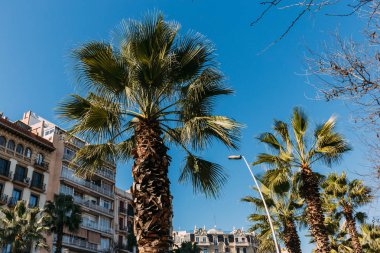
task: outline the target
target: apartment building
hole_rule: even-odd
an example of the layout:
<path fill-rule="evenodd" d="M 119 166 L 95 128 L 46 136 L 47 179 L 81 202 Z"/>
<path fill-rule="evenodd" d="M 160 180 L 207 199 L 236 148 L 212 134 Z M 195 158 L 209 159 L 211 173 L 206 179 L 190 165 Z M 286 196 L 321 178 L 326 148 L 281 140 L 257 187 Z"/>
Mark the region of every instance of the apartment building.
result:
<path fill-rule="evenodd" d="M 49 175 L 51 170 L 50 163 L 51 155 L 55 149 L 52 143 L 31 132 L 31 128 L 20 121 L 11 122 L 0 113 L 0 205 L 14 206 L 20 200 L 25 201 L 29 207 L 44 207 L 47 196 L 46 190 L 49 183 Z"/>
<path fill-rule="evenodd" d="M 242 229 L 234 229 L 230 232 L 224 232 L 215 228 L 210 229 L 206 231 L 206 228 L 199 228 L 195 227 L 193 232 L 181 231 L 173 231 L 173 237 L 175 246 L 180 247 L 182 242 L 192 242 L 197 244 L 201 249 L 201 253 L 256 253 L 257 249 L 258 243 L 253 233 L 246 232 Z"/>
<path fill-rule="evenodd" d="M 87 144 L 84 141 L 75 137 L 69 137 L 66 131 L 52 123 L 30 111 L 25 113 L 21 121 L 30 127 L 32 132 L 39 136 L 38 140 L 44 139 L 44 143 L 49 143 L 51 148 L 49 182 L 53 182 L 49 185 L 46 198 L 52 200 L 55 194 L 62 193 L 73 196 L 75 202 L 81 206 L 82 210 L 82 221 L 80 230 L 75 235 L 66 230 L 63 239 L 63 245 L 66 252 L 113 252 L 115 231 L 115 219 L 117 219 L 115 211 L 115 185 L 116 165 L 112 162 L 106 160 L 104 168 L 97 168 L 94 174 L 91 178 L 83 178 L 75 176 L 75 169 L 76 165 L 71 162 L 77 150 Z M 51 249 L 54 249 L 54 236 L 50 236 L 48 240 Z"/>
<path fill-rule="evenodd" d="M 134 213 L 131 205 L 132 197 L 130 191 L 124 191 L 118 188 L 115 188 L 115 235 L 114 240 L 115 244 L 115 248 L 119 253 L 126 252 L 134 252 L 137 250 L 134 246 L 132 241 L 128 242 L 128 238 L 133 234 L 133 217 Z"/>

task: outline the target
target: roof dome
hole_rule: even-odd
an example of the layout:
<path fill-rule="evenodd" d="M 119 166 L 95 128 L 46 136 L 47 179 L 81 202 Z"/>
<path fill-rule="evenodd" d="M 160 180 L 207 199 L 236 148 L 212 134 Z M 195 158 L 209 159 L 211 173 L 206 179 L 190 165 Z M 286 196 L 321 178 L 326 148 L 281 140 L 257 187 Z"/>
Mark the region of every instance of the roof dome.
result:
<path fill-rule="evenodd" d="M 209 229 L 207 232 L 207 234 L 223 234 L 223 231 L 219 230 L 215 228 L 211 228 L 213 229 Z"/>

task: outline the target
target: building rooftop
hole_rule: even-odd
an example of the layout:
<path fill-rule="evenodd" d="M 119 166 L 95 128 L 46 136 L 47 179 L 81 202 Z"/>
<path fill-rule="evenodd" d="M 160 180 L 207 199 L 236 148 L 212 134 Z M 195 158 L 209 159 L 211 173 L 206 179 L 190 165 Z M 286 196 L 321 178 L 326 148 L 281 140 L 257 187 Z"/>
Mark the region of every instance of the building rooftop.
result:
<path fill-rule="evenodd" d="M 0 117 L 0 127 L 1 127 L 7 130 L 16 134 L 20 135 L 30 141 L 40 146 L 49 150 L 49 151 L 53 151 L 55 149 L 52 143 L 45 139 L 33 133 L 25 127 L 26 125 L 19 121 L 15 122 L 12 122 L 8 120 L 8 119 L 1 116 Z"/>

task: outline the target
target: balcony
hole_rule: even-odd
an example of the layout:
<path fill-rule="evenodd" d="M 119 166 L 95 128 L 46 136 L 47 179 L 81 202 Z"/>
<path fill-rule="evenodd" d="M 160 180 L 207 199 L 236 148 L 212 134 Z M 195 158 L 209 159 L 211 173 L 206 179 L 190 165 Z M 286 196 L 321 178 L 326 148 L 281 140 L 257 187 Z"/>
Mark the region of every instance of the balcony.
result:
<path fill-rule="evenodd" d="M 123 206 L 119 206 L 119 212 L 121 213 L 128 214 L 128 210 L 124 207 Z"/>
<path fill-rule="evenodd" d="M 8 195 L 2 194 L 0 196 L 0 205 L 4 205 L 7 204 L 8 200 Z"/>
<path fill-rule="evenodd" d="M 92 202 L 76 196 L 74 196 L 74 202 L 76 203 L 97 211 L 109 215 L 113 216 L 113 210 L 106 208 L 97 204 L 95 204 Z"/>
<path fill-rule="evenodd" d="M 75 247 L 80 249 L 87 250 L 94 252 L 97 252 L 98 250 L 98 245 L 93 243 L 91 243 L 85 240 L 69 236 L 64 235 L 63 238 L 62 243 L 70 247 Z M 56 238 L 54 240 L 56 243 Z"/>
<path fill-rule="evenodd" d="M 8 198 L 8 202 L 7 202 L 9 207 L 14 207 L 17 203 L 18 201 L 22 201 L 21 200 L 17 198 L 11 197 L 12 198 Z"/>
<path fill-rule="evenodd" d="M 22 176 L 24 175 L 14 174 L 13 179 L 14 182 L 16 183 L 16 182 L 21 184 L 25 186 L 29 186 L 30 182 L 30 178 L 28 177 Z"/>
<path fill-rule="evenodd" d="M 93 221 L 87 220 L 83 220 L 81 224 L 82 227 L 89 229 L 91 229 L 106 233 L 111 234 L 113 234 L 113 229 L 111 228 L 104 227 L 99 225 L 99 223 Z"/>
<path fill-rule="evenodd" d="M 46 183 L 45 185 L 42 181 L 32 180 L 30 187 L 31 188 L 41 192 L 45 192 L 46 190 Z"/>
<path fill-rule="evenodd" d="M 10 172 L 9 168 L 0 168 L 0 177 L 4 179 L 10 180 L 12 177 L 12 172 Z"/>
<path fill-rule="evenodd" d="M 49 169 L 49 163 L 48 163 L 44 161 L 40 162 L 42 161 L 38 161 L 37 158 L 34 162 L 34 166 L 38 168 L 42 169 L 46 171 Z"/>
<path fill-rule="evenodd" d="M 97 193 L 101 193 L 102 194 L 111 197 L 112 199 L 114 195 L 113 191 L 109 190 L 97 185 L 85 180 L 80 178 L 76 176 L 68 170 L 67 169 L 63 169 L 62 172 L 61 177 L 69 181 L 88 188 Z"/>
<path fill-rule="evenodd" d="M 105 170 L 101 169 L 96 169 L 95 173 L 101 176 L 111 180 L 114 181 L 115 179 L 115 173 L 112 171 Z"/>

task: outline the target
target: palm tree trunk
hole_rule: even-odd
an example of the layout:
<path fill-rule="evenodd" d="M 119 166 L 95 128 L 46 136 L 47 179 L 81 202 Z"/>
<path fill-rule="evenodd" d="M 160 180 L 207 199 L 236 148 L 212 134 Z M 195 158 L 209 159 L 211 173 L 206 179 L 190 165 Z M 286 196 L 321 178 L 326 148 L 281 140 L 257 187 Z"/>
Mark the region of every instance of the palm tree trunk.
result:
<path fill-rule="evenodd" d="M 293 220 L 288 220 L 285 222 L 284 231 L 284 239 L 285 245 L 287 249 L 288 253 L 302 253 L 300 243 L 300 239 L 298 234 L 296 228 L 295 224 Z"/>
<path fill-rule="evenodd" d="M 62 253 L 62 249 L 63 233 L 63 226 L 62 228 L 58 228 L 57 231 L 57 239 L 55 245 L 56 246 L 55 253 Z"/>
<path fill-rule="evenodd" d="M 133 204 L 135 209 L 134 226 L 139 253 L 167 253 L 172 244 L 171 230 L 172 214 L 172 198 L 169 187 L 168 170 L 170 158 L 167 154 L 168 149 L 164 144 L 161 135 L 162 133 L 157 122 L 140 122 L 135 128 L 135 133 L 136 147 L 134 151 L 134 163 L 132 173 L 134 180 L 131 190 L 133 197 Z"/>
<path fill-rule="evenodd" d="M 308 166 L 303 166 L 301 172 L 302 182 L 301 193 L 305 199 L 307 206 L 306 212 L 306 216 L 307 222 L 310 228 L 311 235 L 313 236 L 316 243 L 318 253 L 330 253 L 331 248 L 328 236 L 327 230 L 324 224 L 324 217 L 320 195 L 319 190 L 319 183 L 317 177 Z"/>
<path fill-rule="evenodd" d="M 348 231 L 351 237 L 352 246 L 354 250 L 355 253 L 362 253 L 362 247 L 359 240 L 358 235 L 356 228 L 356 223 L 354 217 L 353 219 L 353 214 L 352 207 L 348 205 L 344 205 L 346 206 L 343 206 L 343 211 L 346 219 Z"/>

